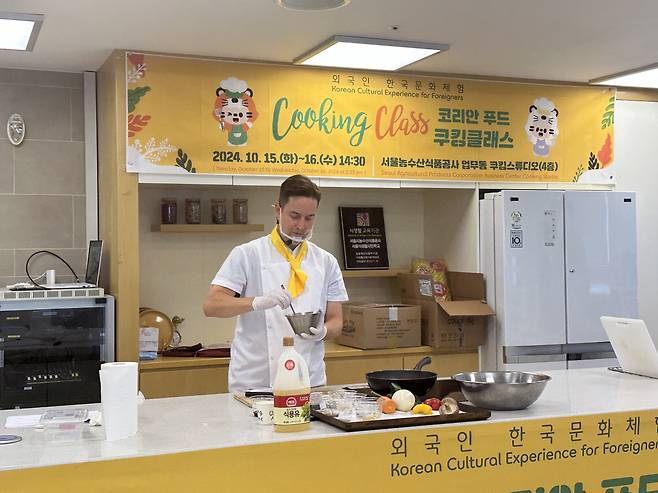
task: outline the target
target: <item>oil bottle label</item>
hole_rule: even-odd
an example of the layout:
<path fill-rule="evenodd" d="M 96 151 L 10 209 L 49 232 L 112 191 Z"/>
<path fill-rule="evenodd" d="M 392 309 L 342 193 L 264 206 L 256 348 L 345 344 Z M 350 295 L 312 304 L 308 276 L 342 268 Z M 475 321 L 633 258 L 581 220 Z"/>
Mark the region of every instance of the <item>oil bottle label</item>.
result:
<path fill-rule="evenodd" d="M 292 395 L 288 396 L 282 395 L 278 395 L 274 396 L 274 425 L 289 425 L 306 423 L 310 421 L 310 409 L 309 394 L 302 394 L 300 395 Z"/>

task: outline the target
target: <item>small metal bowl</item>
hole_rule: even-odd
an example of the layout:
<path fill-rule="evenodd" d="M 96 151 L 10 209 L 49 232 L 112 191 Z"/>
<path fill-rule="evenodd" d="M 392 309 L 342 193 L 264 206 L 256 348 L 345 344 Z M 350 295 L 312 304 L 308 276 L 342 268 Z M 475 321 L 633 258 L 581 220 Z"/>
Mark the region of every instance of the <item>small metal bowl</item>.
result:
<path fill-rule="evenodd" d="M 491 410 L 516 410 L 525 409 L 538 399 L 551 377 L 547 375 L 513 371 L 495 371 L 491 372 L 469 372 L 457 374 L 452 377 L 458 384 L 463 394 L 475 406 Z"/>
<path fill-rule="evenodd" d="M 286 316 L 295 334 L 300 335 L 304 333 L 311 334 L 309 328 L 313 326 L 317 328 L 322 321 L 322 311 L 312 312 L 298 313 Z"/>

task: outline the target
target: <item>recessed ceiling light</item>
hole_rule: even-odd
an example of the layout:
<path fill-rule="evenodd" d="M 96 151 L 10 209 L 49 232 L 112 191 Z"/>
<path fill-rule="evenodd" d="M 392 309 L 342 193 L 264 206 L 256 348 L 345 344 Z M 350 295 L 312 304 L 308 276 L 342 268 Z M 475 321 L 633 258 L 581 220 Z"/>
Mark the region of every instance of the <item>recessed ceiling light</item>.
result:
<path fill-rule="evenodd" d="M 449 44 L 428 43 L 344 36 L 334 36 L 309 52 L 295 59 L 293 63 L 303 65 L 380 70 L 396 70 L 430 56 L 448 50 Z"/>
<path fill-rule="evenodd" d="M 277 5 L 287 9 L 303 11 L 319 11 L 336 9 L 344 6 L 350 3 L 351 0 L 274 0 Z"/>
<path fill-rule="evenodd" d="M 18 13 L 0 12 L 0 49 L 13 50 L 32 51 L 44 17 L 43 15 L 35 14 L 26 14 Z"/>
<path fill-rule="evenodd" d="M 651 88 L 658 89 L 658 63 L 647 66 L 595 79 L 590 80 L 590 84 L 597 84 L 628 87 Z"/>

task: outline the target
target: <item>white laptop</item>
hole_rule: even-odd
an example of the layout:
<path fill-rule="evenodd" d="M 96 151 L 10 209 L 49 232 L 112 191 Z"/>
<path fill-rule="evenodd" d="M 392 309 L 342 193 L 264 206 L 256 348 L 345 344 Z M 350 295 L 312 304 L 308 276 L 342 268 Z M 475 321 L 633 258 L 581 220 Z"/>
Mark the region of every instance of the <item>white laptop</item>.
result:
<path fill-rule="evenodd" d="M 643 320 L 602 316 L 600 320 L 613 348 L 621 367 L 612 367 L 611 370 L 654 378 L 658 378 L 658 351 Z"/>
<path fill-rule="evenodd" d="M 44 284 L 43 287 L 50 289 L 65 289 L 88 288 L 97 287 L 99 279 L 102 255 L 102 240 L 91 240 L 89 244 L 85 280 L 84 282 L 72 283 L 66 283 Z"/>

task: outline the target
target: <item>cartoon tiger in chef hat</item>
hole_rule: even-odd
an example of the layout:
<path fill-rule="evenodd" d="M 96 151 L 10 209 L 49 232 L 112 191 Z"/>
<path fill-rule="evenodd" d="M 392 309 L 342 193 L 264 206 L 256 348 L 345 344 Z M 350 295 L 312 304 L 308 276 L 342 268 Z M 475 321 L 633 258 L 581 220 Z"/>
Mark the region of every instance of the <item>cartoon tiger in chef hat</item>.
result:
<path fill-rule="evenodd" d="M 228 132 L 228 145 L 233 146 L 244 146 L 247 142 L 247 133 L 253 126 L 253 122 L 257 119 L 258 115 L 255 104 L 253 100 L 253 91 L 248 87 L 246 82 L 233 77 L 230 77 L 221 81 L 219 86 L 216 90 L 216 98 L 213 112 L 213 116 L 219 123 L 220 130 Z"/>
<path fill-rule="evenodd" d="M 528 118 L 525 127 L 529 140 L 533 145 L 533 153 L 537 156 L 545 157 L 549 155 L 550 149 L 555 143 L 556 138 L 559 132 L 558 127 L 558 111 L 552 101 L 542 97 L 535 100 L 529 108 Z"/>

